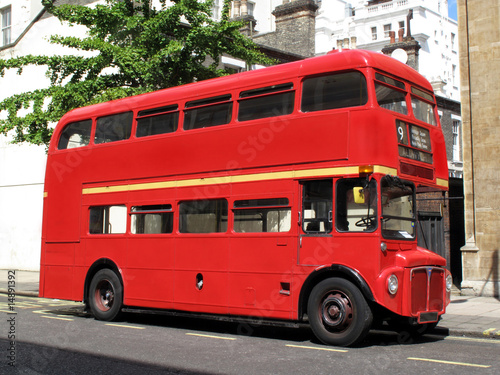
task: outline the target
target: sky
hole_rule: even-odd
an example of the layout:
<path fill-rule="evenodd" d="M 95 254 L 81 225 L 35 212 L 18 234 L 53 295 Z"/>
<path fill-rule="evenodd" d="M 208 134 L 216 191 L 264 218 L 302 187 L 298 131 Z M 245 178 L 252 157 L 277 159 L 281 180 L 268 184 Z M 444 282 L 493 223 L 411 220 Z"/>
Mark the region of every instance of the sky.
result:
<path fill-rule="evenodd" d="M 457 20 L 457 0 L 449 0 L 448 3 L 448 5 L 449 17 L 454 20 Z"/>

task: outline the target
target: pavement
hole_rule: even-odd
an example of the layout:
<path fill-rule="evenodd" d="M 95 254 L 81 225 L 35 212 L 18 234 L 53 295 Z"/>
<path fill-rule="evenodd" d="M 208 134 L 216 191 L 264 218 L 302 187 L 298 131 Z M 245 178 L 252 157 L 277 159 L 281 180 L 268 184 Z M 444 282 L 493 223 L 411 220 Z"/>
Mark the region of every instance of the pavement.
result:
<path fill-rule="evenodd" d="M 457 288 L 452 293 L 452 300 L 438 325 L 432 333 L 440 335 L 497 339 L 500 340 L 500 298 L 477 296 L 462 296 Z M 15 270 L 15 295 L 38 297 L 39 276 L 39 272 L 35 271 L 27 271 Z M 12 275 L 12 271 L 6 270 L 0 270 L 0 293 L 4 294 L 8 294 L 8 283 L 9 275 Z"/>

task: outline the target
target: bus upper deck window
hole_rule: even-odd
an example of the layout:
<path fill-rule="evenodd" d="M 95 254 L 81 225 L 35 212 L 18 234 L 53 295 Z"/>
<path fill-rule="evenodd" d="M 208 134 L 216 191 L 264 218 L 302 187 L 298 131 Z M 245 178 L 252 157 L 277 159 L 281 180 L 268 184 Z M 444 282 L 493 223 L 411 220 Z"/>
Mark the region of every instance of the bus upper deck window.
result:
<path fill-rule="evenodd" d="M 229 94 L 215 97 L 192 101 L 186 103 L 185 107 L 183 129 L 188 130 L 199 129 L 228 124 L 231 120 L 232 112 L 232 106 L 231 95 Z"/>
<path fill-rule="evenodd" d="M 126 112 L 102 117 L 97 119 L 94 144 L 99 144 L 124 140 L 130 138 L 132 126 L 133 112 Z"/>
<path fill-rule="evenodd" d="M 383 82 L 384 84 L 376 82 L 375 85 L 377 102 L 382 108 L 406 115 L 408 114 L 408 110 L 406 100 L 405 84 L 402 82 L 376 72 L 375 77 L 376 81 Z"/>
<path fill-rule="evenodd" d="M 293 83 L 286 83 L 244 91 L 240 93 L 238 117 L 238 121 L 245 121 L 291 114 L 293 111 L 294 105 L 295 91 L 293 91 Z"/>
<path fill-rule="evenodd" d="M 362 73 L 356 71 L 351 72 L 332 74 L 324 76 L 308 78 L 304 80 L 303 87 L 301 108 L 302 112 L 309 112 L 349 107 L 365 105 L 368 98 L 366 80 Z"/>
<path fill-rule="evenodd" d="M 85 121 L 74 122 L 67 125 L 63 130 L 59 139 L 58 146 L 57 148 L 60 150 L 80 147 L 89 145 L 91 132 L 92 124 L 92 120 L 83 120 Z"/>
<path fill-rule="evenodd" d="M 434 103 L 434 99 L 432 95 L 422 90 L 413 87 L 411 88 L 412 96 L 411 102 L 414 116 L 418 119 L 432 125 L 437 125 L 434 108 L 434 105 L 430 103 Z M 418 95 L 420 97 L 414 96 L 414 95 Z M 426 100 L 419 99 L 421 98 Z"/>
<path fill-rule="evenodd" d="M 139 111 L 137 117 L 137 122 L 136 137 L 142 137 L 175 132 L 177 129 L 179 116 L 178 105 L 167 106 Z"/>
<path fill-rule="evenodd" d="M 380 107 L 399 113 L 406 115 L 408 114 L 408 110 L 406 102 L 406 93 L 391 88 L 380 84 L 376 84 L 376 96 Z"/>

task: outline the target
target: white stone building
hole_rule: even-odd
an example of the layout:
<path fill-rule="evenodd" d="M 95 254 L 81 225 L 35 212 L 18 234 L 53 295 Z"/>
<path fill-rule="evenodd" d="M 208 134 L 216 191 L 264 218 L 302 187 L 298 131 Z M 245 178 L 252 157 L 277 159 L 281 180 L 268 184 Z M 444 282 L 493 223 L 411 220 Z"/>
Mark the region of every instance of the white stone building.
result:
<path fill-rule="evenodd" d="M 45 147 L 25 144 L 11 144 L 12 137 L 10 133 L 8 137 L 0 135 L 0 209 L 2 213 L 0 217 L 0 269 L 38 270 L 40 262 L 41 228 L 43 200 L 43 188 L 46 160 Z M 36 55 L 47 55 L 65 53 L 62 47 L 53 45 L 48 42 L 48 37 L 53 34 L 72 35 L 83 33 L 85 29 L 64 27 L 55 17 L 48 17 L 42 12 L 43 8 L 40 0 L 0 0 L 1 29 L 0 48 L 0 58 L 5 59 L 31 54 Z M 0 77 L 0 101 L 10 96 L 39 88 L 46 88 L 50 83 L 44 74 L 46 69 L 38 67 L 30 67 L 23 70 L 23 74 L 19 75 L 13 70 L 7 71 L 4 77 Z M 0 113 L 1 118 L 6 118 L 6 113 Z"/>
<path fill-rule="evenodd" d="M 0 135 L 0 205 L 2 214 L 0 216 L 0 268 L 20 268 L 34 270 L 39 269 L 40 255 L 40 243 L 43 185 L 45 166 L 45 156 L 44 147 L 25 145 L 10 145 L 10 138 Z M 0 0 L 1 27 L 0 52 L 0 58 L 6 58 L 22 55 L 26 44 L 23 38 L 42 8 L 40 1 L 30 0 Z M 29 77 L 25 79 L 21 79 L 12 72 L 8 72 L 0 81 L 0 100 L 17 93 L 32 89 L 38 83 Z"/>

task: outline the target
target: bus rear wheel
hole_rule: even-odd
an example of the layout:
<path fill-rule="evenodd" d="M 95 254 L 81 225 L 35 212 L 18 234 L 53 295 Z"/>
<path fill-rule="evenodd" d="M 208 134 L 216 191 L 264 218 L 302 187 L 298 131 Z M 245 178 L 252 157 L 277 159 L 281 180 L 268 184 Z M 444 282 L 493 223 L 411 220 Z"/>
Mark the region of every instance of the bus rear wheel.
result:
<path fill-rule="evenodd" d="M 116 320 L 119 316 L 121 311 L 123 300 L 123 288 L 120 280 L 114 271 L 107 269 L 102 269 L 95 274 L 90 284 L 88 301 L 91 312 L 94 317 L 99 320 L 108 321 Z"/>
<path fill-rule="evenodd" d="M 308 301 L 308 316 L 311 328 L 315 336 L 322 342 L 329 345 L 342 346 L 350 346 L 362 340 L 366 335 L 370 329 L 373 318 L 372 312 L 360 290 L 353 284 L 347 280 L 340 278 L 329 278 L 319 283 L 313 288 Z"/>

